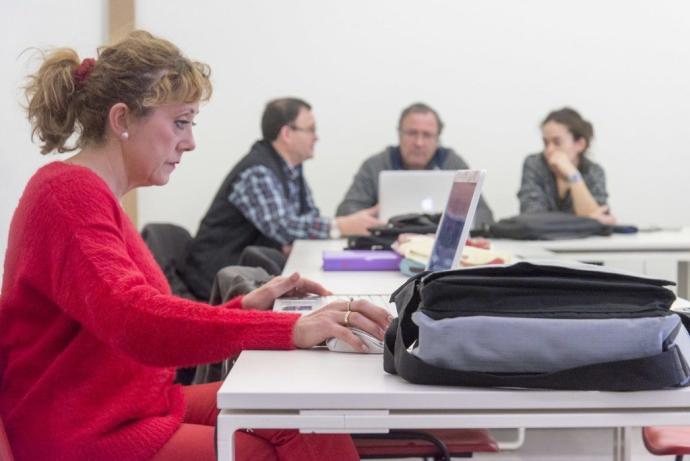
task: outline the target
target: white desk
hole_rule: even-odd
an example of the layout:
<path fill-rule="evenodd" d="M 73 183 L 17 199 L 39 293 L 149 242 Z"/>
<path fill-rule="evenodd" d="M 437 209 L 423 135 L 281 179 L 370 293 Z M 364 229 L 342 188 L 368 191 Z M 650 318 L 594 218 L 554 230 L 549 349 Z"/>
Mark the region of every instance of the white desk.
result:
<path fill-rule="evenodd" d="M 668 278 L 677 282 L 677 293 L 679 297 L 690 298 L 690 227 L 675 231 L 665 231 L 630 234 L 617 234 L 607 237 L 592 237 L 584 239 L 532 242 L 508 240 L 493 240 L 496 247 L 523 257 L 543 259 L 564 259 L 588 262 L 597 262 L 650 276 Z M 284 273 L 299 272 L 304 276 L 319 281 L 335 293 L 360 294 L 389 294 L 406 279 L 397 272 L 376 272 L 374 277 L 371 272 L 324 272 L 321 268 L 321 251 L 342 249 L 345 245 L 344 240 L 326 241 L 318 241 L 298 240 L 294 245 Z"/>
<path fill-rule="evenodd" d="M 585 262 L 595 262 L 655 277 L 667 278 L 677 282 L 677 293 L 679 297 L 690 298 L 690 227 L 672 231 L 641 232 L 634 234 L 616 234 L 606 237 L 591 237 L 583 239 L 530 242 L 519 242 L 522 247 L 545 250 L 563 258 Z M 515 241 L 509 240 L 495 240 L 496 245 L 511 244 Z"/>
<path fill-rule="evenodd" d="M 507 390 L 413 385 L 396 376 L 388 375 L 382 370 L 382 356 L 340 354 L 319 350 L 305 351 L 244 351 L 218 393 L 218 405 L 221 410 L 218 420 L 219 460 L 234 460 L 232 433 L 241 428 L 296 428 L 306 432 L 383 432 L 395 428 L 505 428 L 516 427 L 539 428 L 548 427 L 573 428 L 616 427 L 617 443 L 614 447 L 614 460 L 629 460 L 629 448 L 624 427 L 650 425 L 690 425 L 690 388 L 666 391 L 619 393 L 572 391 Z M 342 248 L 343 241 L 297 241 L 284 272 L 298 272 L 321 283 L 336 293 L 391 293 L 406 278 L 397 272 L 325 272 L 321 269 L 321 251 Z M 540 245 L 503 241 L 499 246 L 522 256 L 542 257 L 555 256 Z"/>
<path fill-rule="evenodd" d="M 322 271 L 322 252 L 328 250 L 342 250 L 347 243 L 343 240 L 299 240 L 294 243 L 290 256 L 282 274 L 290 274 L 297 271 L 304 277 L 317 281 L 336 294 L 390 294 L 402 284 L 407 278 L 398 271 Z"/>
<path fill-rule="evenodd" d="M 289 258 L 282 274 L 298 272 L 303 276 L 319 282 L 336 294 L 390 294 L 408 279 L 398 271 L 323 271 L 322 266 L 322 252 L 328 250 L 342 250 L 346 244 L 345 240 L 297 240 L 294 244 Z M 521 257 L 527 258 L 550 259 L 559 259 L 563 257 L 539 246 L 527 244 L 521 241 L 503 240 L 498 242 L 497 247 Z"/>
<path fill-rule="evenodd" d="M 610 236 L 598 236 L 581 239 L 528 242 L 522 242 L 530 246 L 539 246 L 551 251 L 564 254 L 576 254 L 585 252 L 600 253 L 614 253 L 631 252 L 664 254 L 673 253 L 690 253 L 690 227 L 677 230 L 646 232 L 640 232 L 632 234 L 614 234 Z"/>
<path fill-rule="evenodd" d="M 218 419 L 219 460 L 233 460 L 233 443 L 231 434 L 241 428 L 296 428 L 306 432 L 384 432 L 392 428 L 503 428 L 516 427 L 539 428 L 550 427 L 569 428 L 641 426 L 646 425 L 690 425 L 690 387 L 677 390 L 624 393 L 569 391 L 506 390 L 414 385 L 383 372 L 381 355 L 356 355 L 332 353 L 324 350 L 305 351 L 244 351 L 218 393 L 218 404 L 222 410 Z M 615 459 L 627 459 L 626 445 L 615 446 Z"/>

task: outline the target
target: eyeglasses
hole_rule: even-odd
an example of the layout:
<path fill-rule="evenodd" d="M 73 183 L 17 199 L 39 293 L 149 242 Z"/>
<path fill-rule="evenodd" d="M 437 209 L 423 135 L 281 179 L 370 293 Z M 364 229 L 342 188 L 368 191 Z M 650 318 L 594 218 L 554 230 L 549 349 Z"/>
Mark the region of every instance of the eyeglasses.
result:
<path fill-rule="evenodd" d="M 438 134 L 429 132 L 413 130 L 401 130 L 400 133 L 403 137 L 410 139 L 416 139 L 420 137 L 423 141 L 428 142 L 438 139 Z"/>
<path fill-rule="evenodd" d="M 307 128 L 302 127 L 298 127 L 294 125 L 288 125 L 289 128 L 295 131 L 299 131 L 314 135 L 317 133 L 316 127 L 305 127 Z"/>

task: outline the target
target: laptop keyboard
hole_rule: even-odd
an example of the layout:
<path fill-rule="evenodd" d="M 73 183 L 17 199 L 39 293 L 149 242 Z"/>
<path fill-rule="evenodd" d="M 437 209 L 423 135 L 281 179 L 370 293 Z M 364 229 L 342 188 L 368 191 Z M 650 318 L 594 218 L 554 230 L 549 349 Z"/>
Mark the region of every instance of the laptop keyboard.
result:
<path fill-rule="evenodd" d="M 353 296 L 343 295 L 317 296 L 305 298 L 279 298 L 275 301 L 273 309 L 279 311 L 306 313 L 324 306 L 325 305 L 335 301 L 359 300 L 363 299 L 368 301 L 389 311 L 393 316 L 397 317 L 397 311 L 394 303 L 389 302 L 390 295 L 375 294 L 377 295 L 351 295 Z"/>
<path fill-rule="evenodd" d="M 354 300 L 360 300 L 364 299 L 374 304 L 383 306 L 389 304 L 390 295 L 384 295 L 379 294 L 375 295 L 355 295 L 351 296 L 345 295 L 332 295 L 320 297 L 328 303 L 330 302 L 342 300 L 346 301 L 351 299 Z"/>

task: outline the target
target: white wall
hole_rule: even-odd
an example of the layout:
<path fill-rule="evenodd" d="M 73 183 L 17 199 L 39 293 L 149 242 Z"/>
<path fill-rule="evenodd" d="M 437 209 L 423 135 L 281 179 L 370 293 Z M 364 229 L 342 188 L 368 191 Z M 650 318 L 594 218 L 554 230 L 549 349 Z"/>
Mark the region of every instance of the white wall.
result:
<path fill-rule="evenodd" d="M 61 0 L 57 2 L 34 0 L 10 0 L 3 2 L 0 8 L 0 61 L 3 67 L 0 75 L 0 187 L 0 260 L 4 261 L 8 230 L 12 214 L 22 191 L 28 179 L 38 167 L 47 162 L 64 156 L 41 156 L 37 145 L 32 144 L 30 139 L 31 129 L 21 106 L 25 101 L 20 87 L 24 84 L 24 77 L 36 70 L 39 62 L 32 51 L 22 52 L 32 47 L 43 49 L 67 46 L 74 48 L 83 56 L 95 56 L 96 48 L 104 42 L 104 1 L 82 0 Z"/>
<path fill-rule="evenodd" d="M 523 156 L 540 149 L 539 121 L 552 109 L 571 104 L 594 123 L 597 139 L 591 151 L 607 172 L 613 212 L 624 221 L 641 224 L 678 225 L 690 223 L 685 197 L 690 196 L 687 138 L 690 106 L 690 3 L 683 1 L 607 1 L 500 0 L 472 1 L 359 0 L 341 1 L 303 0 L 255 0 L 251 2 L 204 1 L 194 5 L 178 0 L 140 0 L 137 13 L 139 26 L 172 39 L 189 55 L 212 64 L 215 94 L 198 118 L 197 151 L 188 155 L 168 187 L 141 192 L 141 216 L 144 221 L 172 220 L 195 230 L 222 178 L 259 135 L 259 118 L 266 100 L 283 95 L 299 95 L 313 104 L 320 136 L 315 159 L 307 163 L 306 173 L 323 213 L 331 215 L 363 158 L 396 141 L 395 123 L 402 107 L 419 99 L 437 108 L 448 125 L 442 141 L 458 150 L 473 167 L 487 168 L 486 196 L 498 217 L 517 213 L 517 192 Z"/>
<path fill-rule="evenodd" d="M 212 64 L 215 95 L 197 119 L 197 150 L 187 156 L 167 187 L 140 190 L 141 222 L 172 221 L 195 230 L 222 178 L 259 135 L 259 119 L 264 104 L 271 98 L 288 95 L 302 96 L 313 104 L 321 136 L 315 159 L 307 163 L 307 175 L 323 213 L 332 214 L 362 159 L 396 141 L 395 128 L 400 109 L 413 101 L 422 100 L 437 108 L 448 125 L 442 141 L 458 150 L 472 166 L 489 169 L 485 194 L 498 217 L 514 214 L 522 157 L 541 148 L 538 123 L 549 110 L 569 103 L 593 122 L 598 136 L 592 151 L 608 172 L 612 209 L 623 221 L 672 226 L 690 223 L 685 197 L 690 196 L 688 127 L 690 106 L 690 3 L 683 1 L 566 1 L 372 0 L 329 1 L 315 0 L 255 0 L 251 2 L 156 0 L 138 0 L 138 25 L 175 41 L 189 56 Z M 36 67 L 21 51 L 30 46 L 73 46 L 84 56 L 92 56 L 105 38 L 104 1 L 83 0 L 13 0 L 4 2 L 0 10 L 2 72 L 0 76 L 0 123 L 3 141 L 0 145 L 0 254 L 4 254 L 9 219 L 28 177 L 45 160 L 29 141 L 30 128 L 19 106 L 21 78 Z"/>

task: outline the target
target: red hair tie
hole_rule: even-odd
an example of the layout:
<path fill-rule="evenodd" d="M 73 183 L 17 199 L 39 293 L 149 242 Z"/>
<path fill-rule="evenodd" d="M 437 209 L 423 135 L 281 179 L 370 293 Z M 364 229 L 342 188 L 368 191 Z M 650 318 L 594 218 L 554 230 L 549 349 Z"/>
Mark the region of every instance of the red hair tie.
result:
<path fill-rule="evenodd" d="M 74 78 L 75 84 L 77 89 L 81 89 L 84 85 L 88 79 L 95 65 L 96 60 L 92 58 L 85 58 L 81 63 L 74 71 Z"/>

